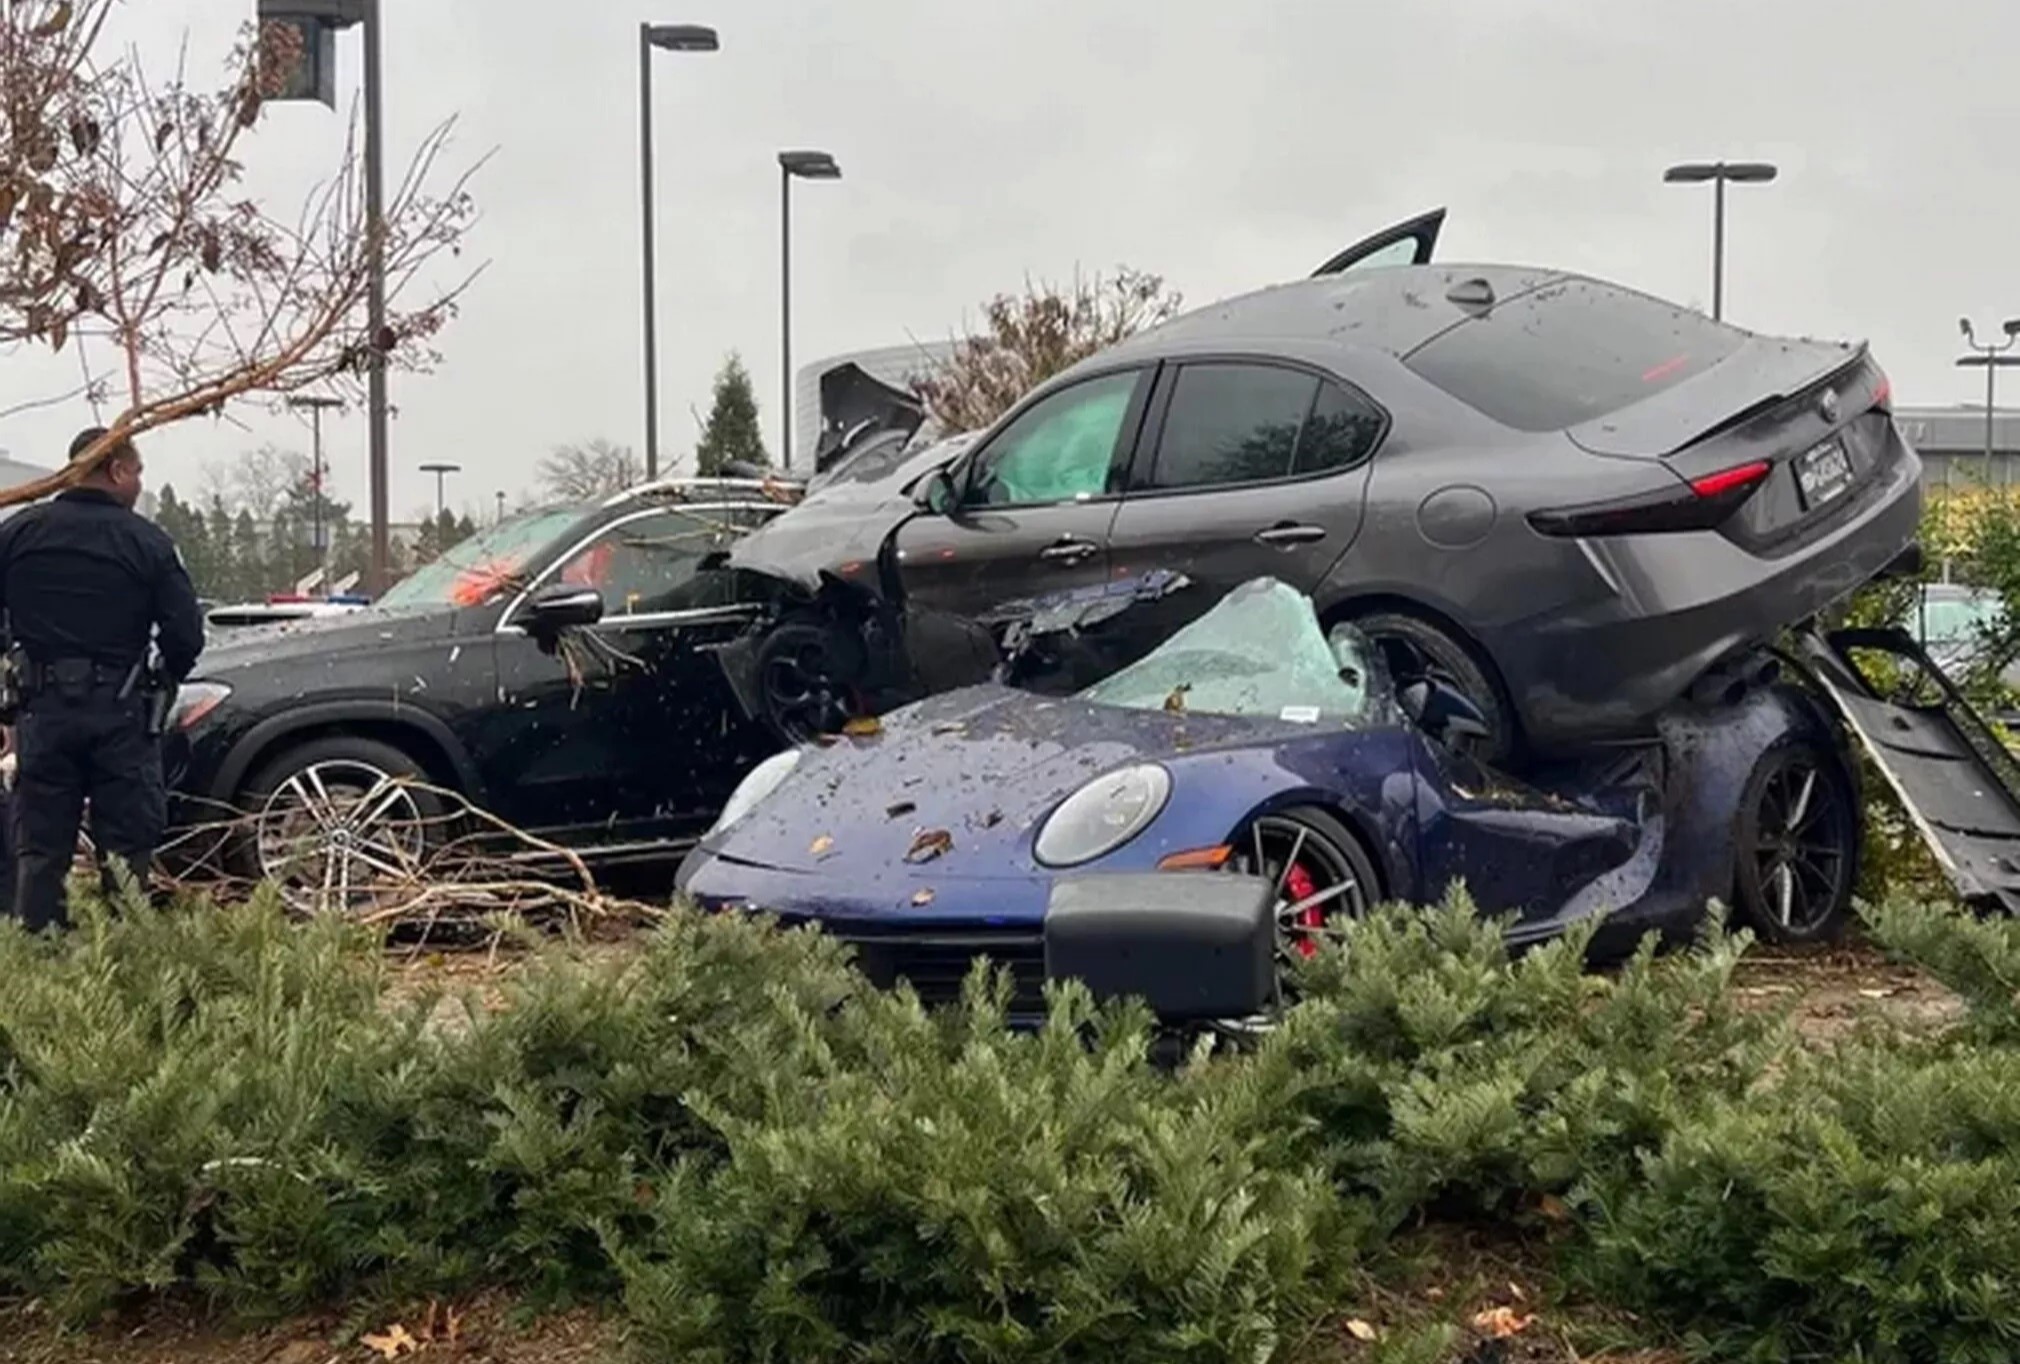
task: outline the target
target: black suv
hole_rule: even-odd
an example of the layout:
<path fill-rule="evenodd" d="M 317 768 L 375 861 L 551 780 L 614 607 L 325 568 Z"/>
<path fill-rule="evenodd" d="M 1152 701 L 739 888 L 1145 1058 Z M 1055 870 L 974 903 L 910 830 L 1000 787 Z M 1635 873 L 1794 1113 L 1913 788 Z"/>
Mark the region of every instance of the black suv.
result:
<path fill-rule="evenodd" d="M 539 509 L 503 521 L 427 564 L 362 612 L 237 631 L 215 640 L 176 699 L 166 747 L 177 837 L 170 858 L 278 880 L 291 901 L 308 908 L 354 908 L 375 884 L 408 873 L 455 825 L 431 786 L 452 790 L 516 828 L 600 862 L 675 859 L 707 826 L 745 772 L 780 745 L 736 705 L 712 648 L 748 629 L 755 608 L 720 551 L 782 510 L 794 490 L 772 482 L 721 479 L 657 481 L 596 504 Z"/>

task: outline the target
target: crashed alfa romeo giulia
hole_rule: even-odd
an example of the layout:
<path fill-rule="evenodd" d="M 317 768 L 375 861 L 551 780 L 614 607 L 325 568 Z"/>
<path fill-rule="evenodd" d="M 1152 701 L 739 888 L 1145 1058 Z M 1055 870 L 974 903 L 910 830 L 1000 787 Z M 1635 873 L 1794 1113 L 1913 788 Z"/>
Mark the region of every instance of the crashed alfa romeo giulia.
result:
<path fill-rule="evenodd" d="M 1218 591 L 1267 575 L 1311 597 L 1324 628 L 1352 622 L 1371 638 L 1411 642 L 1488 717 L 1487 755 L 1505 764 L 1576 753 L 1595 743 L 1644 738 L 1680 697 L 1723 693 L 1752 650 L 1911 558 L 1920 510 L 1920 462 L 1891 417 L 1889 381 L 1864 345 L 1758 335 L 1621 286 L 1557 269 L 1429 264 L 1442 213 L 1404 225 L 1343 253 L 1313 278 L 1206 307 L 1120 343 L 1040 387 L 988 430 L 953 443 L 909 445 L 881 430 L 877 448 L 736 549 L 730 562 L 776 581 L 782 597 L 769 629 L 726 658 L 745 703 L 785 734 L 803 737 L 924 693 L 905 667 L 907 616 L 930 612 L 975 619 L 1006 602 L 1168 568 Z"/>

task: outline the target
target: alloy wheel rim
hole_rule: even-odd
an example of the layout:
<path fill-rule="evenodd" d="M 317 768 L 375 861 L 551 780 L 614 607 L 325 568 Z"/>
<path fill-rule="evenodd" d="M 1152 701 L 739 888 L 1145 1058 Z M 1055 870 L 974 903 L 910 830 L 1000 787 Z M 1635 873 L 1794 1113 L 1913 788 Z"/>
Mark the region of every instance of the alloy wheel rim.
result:
<path fill-rule="evenodd" d="M 1280 1006 L 1285 974 L 1301 960 L 1314 956 L 1328 933 L 1327 920 L 1340 915 L 1359 918 L 1369 910 L 1368 893 L 1346 852 L 1329 837 L 1294 817 L 1271 815 L 1258 818 L 1239 841 L 1225 869 L 1238 874 L 1262 876 L 1272 882 Z M 1246 1034 L 1264 1032 L 1275 1026 L 1274 1018 L 1265 1015 L 1222 1023 L 1225 1030 Z"/>
<path fill-rule="evenodd" d="M 420 871 L 426 847 L 425 817 L 408 782 L 361 761 L 336 760 L 312 764 L 292 775 L 267 797 L 256 825 L 256 851 L 262 876 L 276 884 L 289 907 L 309 913 L 353 913 L 372 907 L 392 885 L 410 883 Z"/>
<path fill-rule="evenodd" d="M 777 726 L 791 738 L 803 742 L 823 733 L 831 732 L 847 719 L 846 708 L 838 701 L 825 650 L 819 643 L 810 642 L 767 661 L 763 683 Z"/>
<path fill-rule="evenodd" d="M 1753 856 L 1756 889 L 1765 909 L 1786 932 L 1810 931 L 1828 918 L 1842 896 L 1851 855 L 1842 829 L 1841 793 L 1815 763 L 1796 758 L 1781 765 L 1764 784 L 1755 815 Z"/>

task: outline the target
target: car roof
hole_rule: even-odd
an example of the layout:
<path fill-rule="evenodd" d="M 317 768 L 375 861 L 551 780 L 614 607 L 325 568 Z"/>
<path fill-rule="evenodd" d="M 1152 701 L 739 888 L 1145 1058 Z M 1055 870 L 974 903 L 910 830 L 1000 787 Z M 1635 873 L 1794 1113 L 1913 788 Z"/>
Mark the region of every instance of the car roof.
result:
<path fill-rule="evenodd" d="M 1083 363 L 1076 370 L 1104 368 L 1126 360 L 1143 360 L 1210 347 L 1214 343 L 1294 342 L 1299 344 L 1330 343 L 1402 357 L 1474 313 L 1451 296 L 1457 286 L 1483 281 L 1500 302 L 1545 285 L 1582 277 L 1562 270 L 1528 266 L 1483 264 L 1435 264 L 1371 268 L 1276 285 L 1189 312 L 1130 338 Z"/>

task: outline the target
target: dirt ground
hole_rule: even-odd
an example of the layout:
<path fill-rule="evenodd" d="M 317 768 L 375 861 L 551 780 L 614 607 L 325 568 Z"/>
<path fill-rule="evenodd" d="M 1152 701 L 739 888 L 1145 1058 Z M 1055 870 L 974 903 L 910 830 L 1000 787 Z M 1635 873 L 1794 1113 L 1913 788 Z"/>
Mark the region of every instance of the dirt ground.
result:
<path fill-rule="evenodd" d="M 33 1304 L 0 1303 L 0 1364 L 364 1364 L 411 1359 L 423 1364 L 619 1364 L 624 1358 L 621 1323 L 588 1312 L 527 1321 L 504 1299 L 486 1298 L 448 1310 L 440 1306 L 348 1331 L 341 1316 L 316 1317 L 252 1332 L 217 1329 L 168 1310 L 85 1334 L 60 1332 Z M 1470 1233 L 1428 1231 L 1405 1239 L 1381 1274 L 1364 1285 L 1364 1299 L 1302 1344 L 1299 1355 L 1318 1364 L 1362 1359 L 1399 1335 L 1443 1329 L 1451 1339 L 1437 1357 L 1458 1364 L 1670 1364 L 1676 1356 L 1624 1348 L 1636 1335 L 1633 1322 L 1547 1301 L 1544 1277 L 1534 1267 L 1537 1246 Z M 1960 1001 L 1918 971 L 1891 963 L 1864 943 L 1801 951 L 1757 947 L 1741 967 L 1736 991 L 1764 1009 L 1791 1005 L 1801 1035 L 1822 1044 L 1844 1033 L 1862 1017 L 1883 1016 L 1918 1027 L 1940 1027 L 1960 1014 Z M 516 957 L 505 951 L 408 952 L 395 955 L 392 995 L 405 996 L 442 984 L 488 992 L 515 968 Z M 616 956 L 625 950 L 621 934 L 603 930 L 591 950 Z"/>

